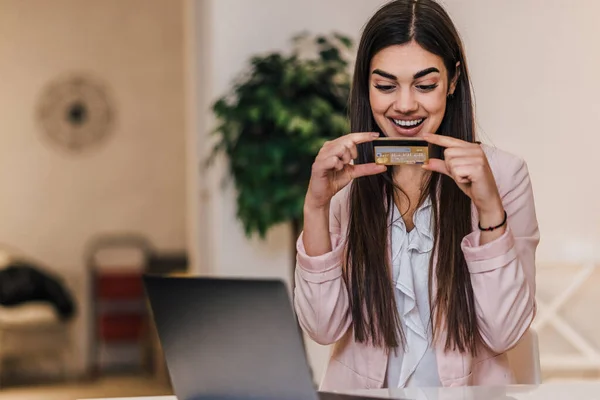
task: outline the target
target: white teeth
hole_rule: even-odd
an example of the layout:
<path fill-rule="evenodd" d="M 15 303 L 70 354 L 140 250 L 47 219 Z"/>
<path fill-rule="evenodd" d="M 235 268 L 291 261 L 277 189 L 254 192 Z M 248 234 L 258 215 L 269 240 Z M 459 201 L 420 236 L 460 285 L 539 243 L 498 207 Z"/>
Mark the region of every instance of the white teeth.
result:
<path fill-rule="evenodd" d="M 414 120 L 410 121 L 400 120 L 393 119 L 394 123 L 397 125 L 404 127 L 410 127 L 415 126 L 419 124 L 424 120 L 422 119 Z"/>

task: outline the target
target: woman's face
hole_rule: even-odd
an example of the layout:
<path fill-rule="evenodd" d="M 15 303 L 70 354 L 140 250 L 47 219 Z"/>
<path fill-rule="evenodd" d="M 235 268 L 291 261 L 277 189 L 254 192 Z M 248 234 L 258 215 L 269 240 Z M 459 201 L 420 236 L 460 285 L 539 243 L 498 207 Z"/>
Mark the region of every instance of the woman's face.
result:
<path fill-rule="evenodd" d="M 371 109 L 376 122 L 384 134 L 389 137 L 417 137 L 426 132 L 435 133 L 442 122 L 445 112 L 447 96 L 454 92 L 456 79 L 449 83 L 447 70 L 444 65 L 442 58 L 425 50 L 415 42 L 412 41 L 403 45 L 394 45 L 381 50 L 372 59 L 370 67 L 369 88 L 369 94 Z"/>

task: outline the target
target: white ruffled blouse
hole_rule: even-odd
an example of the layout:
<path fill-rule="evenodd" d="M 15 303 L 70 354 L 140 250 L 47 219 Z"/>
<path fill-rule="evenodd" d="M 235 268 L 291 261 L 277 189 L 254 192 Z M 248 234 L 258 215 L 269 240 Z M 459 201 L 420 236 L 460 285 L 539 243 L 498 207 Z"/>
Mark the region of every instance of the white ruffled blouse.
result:
<path fill-rule="evenodd" d="M 409 233 L 396 205 L 393 209 L 391 232 L 391 246 L 393 277 L 397 307 L 406 340 L 406 348 L 399 347 L 396 352 L 390 351 L 386 380 L 388 387 L 436 387 L 441 385 L 438 374 L 435 350 L 431 345 L 432 333 L 430 322 L 430 308 L 428 292 L 428 276 L 429 262 L 433 247 L 431 199 L 427 199 L 415 213 L 413 218 L 414 228 Z"/>

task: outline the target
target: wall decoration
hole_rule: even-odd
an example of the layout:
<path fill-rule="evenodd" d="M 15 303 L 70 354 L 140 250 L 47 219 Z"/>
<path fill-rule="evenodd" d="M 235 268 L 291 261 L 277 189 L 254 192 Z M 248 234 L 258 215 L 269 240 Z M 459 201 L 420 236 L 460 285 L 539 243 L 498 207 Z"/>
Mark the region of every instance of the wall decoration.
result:
<path fill-rule="evenodd" d="M 72 153 L 79 153 L 98 146 L 110 136 L 114 125 L 115 115 L 107 86 L 97 79 L 85 74 L 72 74 L 57 79 L 49 84 L 43 91 L 37 106 L 36 115 L 44 136 L 54 147 Z"/>

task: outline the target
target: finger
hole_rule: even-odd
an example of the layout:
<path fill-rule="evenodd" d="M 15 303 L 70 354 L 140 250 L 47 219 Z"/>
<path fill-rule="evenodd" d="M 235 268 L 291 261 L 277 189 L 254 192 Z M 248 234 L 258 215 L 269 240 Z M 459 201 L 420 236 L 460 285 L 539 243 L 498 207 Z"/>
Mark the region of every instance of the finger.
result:
<path fill-rule="evenodd" d="M 343 172 L 334 172 L 333 184 L 335 194 L 338 190 L 344 187 L 350 183 L 353 179 L 357 178 L 371 175 L 375 175 L 386 171 L 387 167 L 384 165 L 378 165 L 374 163 L 368 163 L 370 164 L 350 165 L 345 165 Z"/>
<path fill-rule="evenodd" d="M 380 137 L 380 134 L 377 132 L 360 132 L 356 133 L 352 133 L 345 136 L 343 138 L 349 141 L 354 144 L 359 144 L 369 142 L 374 140 Z"/>
<path fill-rule="evenodd" d="M 456 158 L 468 158 L 473 159 L 481 157 L 481 152 L 480 148 L 464 147 L 452 147 L 444 149 L 444 159 L 449 160 Z"/>
<path fill-rule="evenodd" d="M 323 176 L 329 171 L 334 170 L 339 171 L 343 169 L 344 165 L 343 161 L 336 156 L 330 156 L 319 162 L 315 164 L 315 169 L 319 171 Z"/>
<path fill-rule="evenodd" d="M 469 183 L 471 182 L 471 178 L 472 168 L 471 166 L 459 166 L 452 170 L 452 175 L 457 183 Z"/>
<path fill-rule="evenodd" d="M 341 159 L 344 165 L 350 164 L 352 160 L 352 158 L 350 152 L 348 151 L 349 152 L 345 152 Z"/>
<path fill-rule="evenodd" d="M 431 171 L 436 172 L 447 175 L 447 176 L 451 176 L 451 175 L 448 169 L 447 170 L 446 162 L 442 160 L 438 159 L 430 158 L 432 159 L 429 159 L 428 163 L 423 165 L 422 168 Z"/>
<path fill-rule="evenodd" d="M 334 155 L 342 156 L 344 147 L 350 150 L 351 159 L 355 159 L 358 158 L 358 151 L 356 147 L 357 144 L 368 142 L 380 137 L 380 134 L 376 132 L 361 132 L 357 133 L 352 133 L 332 141 L 326 141 L 319 151 L 319 156 L 325 158 Z"/>
<path fill-rule="evenodd" d="M 351 146 L 355 147 L 354 143 L 348 142 L 333 142 L 326 147 L 323 147 L 319 155 L 321 159 L 326 159 L 332 156 L 336 156 L 341 159 L 347 164 L 354 158 L 350 149 Z"/>
<path fill-rule="evenodd" d="M 345 165 L 345 164 L 339 157 L 335 157 L 332 159 L 336 160 L 333 162 L 335 162 L 333 167 L 336 171 L 340 171 L 344 169 Z"/>
<path fill-rule="evenodd" d="M 477 158 L 461 157 L 457 157 L 459 158 L 455 158 L 447 159 L 445 160 L 448 170 L 451 171 L 455 168 L 463 166 L 469 166 L 474 167 L 480 164 Z"/>
<path fill-rule="evenodd" d="M 342 149 L 342 153 L 337 156 L 345 163 L 343 164 L 349 164 L 351 160 L 355 158 L 356 157 L 353 157 L 351 152 L 349 148 L 348 147 L 344 145 Z"/>
<path fill-rule="evenodd" d="M 356 144 L 352 143 L 348 147 L 351 154 L 352 159 L 357 159 L 358 157 L 358 150 Z"/>
<path fill-rule="evenodd" d="M 486 172 L 487 168 L 477 159 L 457 159 L 447 163 L 450 173 L 454 176 L 458 176 L 459 174 L 462 176 L 468 175 L 469 181 L 474 182 L 482 179 L 486 180 Z"/>
<path fill-rule="evenodd" d="M 333 143 L 332 141 L 325 141 L 319 150 L 318 156 L 319 155 L 323 154 L 329 151 Z"/>
<path fill-rule="evenodd" d="M 459 139 L 443 135 L 439 135 L 431 133 L 423 133 L 423 139 L 428 142 L 432 144 L 438 145 L 442 147 L 468 147 L 474 144 Z"/>
<path fill-rule="evenodd" d="M 387 170 L 387 166 L 373 163 L 368 163 L 364 164 L 360 164 L 351 166 L 351 173 L 353 178 L 356 178 L 366 176 L 376 175 L 384 172 Z"/>

